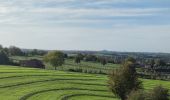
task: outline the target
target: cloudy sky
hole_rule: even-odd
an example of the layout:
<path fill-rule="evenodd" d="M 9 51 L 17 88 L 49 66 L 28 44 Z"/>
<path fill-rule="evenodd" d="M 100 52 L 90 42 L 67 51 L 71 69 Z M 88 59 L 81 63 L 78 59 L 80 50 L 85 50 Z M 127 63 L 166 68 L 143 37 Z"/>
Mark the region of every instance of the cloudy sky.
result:
<path fill-rule="evenodd" d="M 106 50 L 121 51 L 160 52 L 170 52 L 170 0 L 0 0 L 0 44 L 7 46 L 14 45 L 23 48 L 55 49 L 70 50 Z"/>

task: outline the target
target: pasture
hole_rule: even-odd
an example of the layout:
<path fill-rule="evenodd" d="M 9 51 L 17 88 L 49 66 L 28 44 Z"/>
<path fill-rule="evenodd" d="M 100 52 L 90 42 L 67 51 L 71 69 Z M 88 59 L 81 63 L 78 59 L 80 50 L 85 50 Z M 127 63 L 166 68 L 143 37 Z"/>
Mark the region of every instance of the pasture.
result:
<path fill-rule="evenodd" d="M 118 67 L 121 65 L 117 64 L 115 64 L 107 63 L 104 67 L 101 63 L 97 62 L 87 62 L 82 60 L 80 64 L 76 64 L 74 61 L 74 59 L 65 59 L 65 64 L 64 62 L 63 66 L 61 66 L 57 67 L 57 70 L 67 71 L 76 72 L 88 73 L 95 74 L 105 74 L 109 73 L 109 71 L 113 70 L 113 69 Z M 29 57 L 19 56 L 11 56 L 13 57 L 9 57 L 15 62 L 19 62 L 21 60 L 26 60 L 35 59 L 42 60 L 43 57 L 41 56 L 33 56 Z M 53 70 L 54 68 L 54 67 L 48 64 L 46 64 L 46 69 L 48 69 Z"/>
<path fill-rule="evenodd" d="M 119 100 L 108 90 L 107 83 L 107 75 L 92 74 L 88 74 L 78 73 L 68 72 L 49 70 L 38 69 L 32 68 L 28 68 L 13 66 L 0 66 L 0 99 L 3 100 Z M 162 85 L 165 87 L 170 89 L 170 82 L 166 81 L 154 80 L 148 80 L 144 79 L 143 82 L 145 90 L 147 90 L 151 89 L 157 85 Z"/>

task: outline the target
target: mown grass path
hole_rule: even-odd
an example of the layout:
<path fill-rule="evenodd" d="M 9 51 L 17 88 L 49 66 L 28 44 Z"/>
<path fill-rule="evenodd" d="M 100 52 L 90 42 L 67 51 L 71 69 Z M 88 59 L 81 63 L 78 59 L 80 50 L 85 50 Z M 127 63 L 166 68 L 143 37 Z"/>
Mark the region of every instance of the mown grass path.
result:
<path fill-rule="evenodd" d="M 44 70 L 31 68 L 27 68 L 12 66 L 0 66 L 0 100 L 119 100 L 108 90 L 107 83 L 107 76 L 103 75 L 85 74 L 79 73 L 63 72 L 62 71 Z M 144 82 L 144 86 L 146 90 L 151 89 L 155 86 L 161 84 L 166 87 L 170 89 L 170 82 L 166 81 L 150 80 L 143 80 Z"/>

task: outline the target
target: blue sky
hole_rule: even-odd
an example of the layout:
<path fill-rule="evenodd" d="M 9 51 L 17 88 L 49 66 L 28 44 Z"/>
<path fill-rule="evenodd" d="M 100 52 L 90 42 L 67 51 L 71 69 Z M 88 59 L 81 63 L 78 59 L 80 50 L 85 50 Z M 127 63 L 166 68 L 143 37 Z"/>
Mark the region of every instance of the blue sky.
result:
<path fill-rule="evenodd" d="M 119 51 L 152 52 L 170 52 L 170 45 L 169 47 L 170 39 L 170 0 L 0 0 L 0 44 L 6 46 L 15 45 L 24 48 L 54 49 L 65 50 L 106 50 Z"/>

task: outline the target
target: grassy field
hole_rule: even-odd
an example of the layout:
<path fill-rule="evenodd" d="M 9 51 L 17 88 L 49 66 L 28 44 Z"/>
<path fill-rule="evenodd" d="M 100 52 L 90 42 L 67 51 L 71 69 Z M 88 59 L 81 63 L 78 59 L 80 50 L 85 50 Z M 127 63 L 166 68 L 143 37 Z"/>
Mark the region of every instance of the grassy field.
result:
<path fill-rule="evenodd" d="M 46 70 L 30 68 L 17 67 L 13 66 L 0 66 L 0 100 L 119 100 L 108 90 L 107 83 L 107 77 L 108 76 L 104 75 L 86 74 L 78 73 L 67 72 L 50 70 Z M 150 80 L 143 80 L 144 84 L 144 88 L 147 90 L 151 89 L 155 86 L 160 84 L 164 86 L 165 87 L 170 89 L 170 82 L 166 81 Z"/>
<path fill-rule="evenodd" d="M 97 74 L 95 73 L 100 74 L 105 74 L 109 73 L 109 71 L 113 70 L 113 69 L 118 67 L 121 65 L 117 64 L 115 64 L 107 63 L 104 67 L 101 63 L 97 62 L 89 62 L 81 61 L 81 63 L 80 64 L 76 64 L 74 61 L 74 59 L 65 59 L 65 62 L 63 66 L 59 66 L 57 69 L 57 70 L 68 71 L 77 72 L 90 73 Z M 23 57 L 25 56 L 12 56 L 14 57 L 10 57 L 15 63 L 15 61 L 18 62 L 21 60 L 37 59 L 42 60 L 43 57 L 41 56 Z M 52 65 L 46 64 L 46 69 L 54 69 L 54 67 L 50 66 Z"/>

